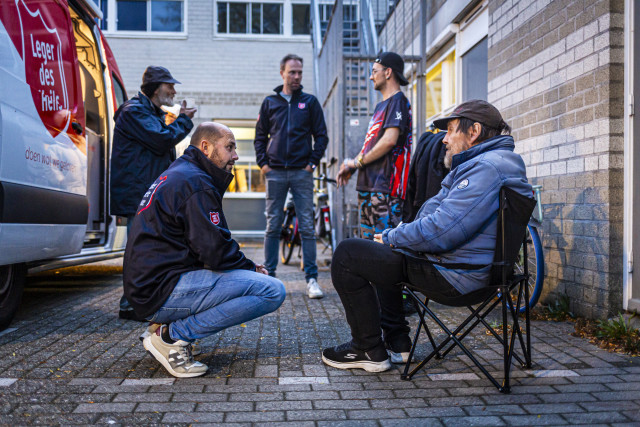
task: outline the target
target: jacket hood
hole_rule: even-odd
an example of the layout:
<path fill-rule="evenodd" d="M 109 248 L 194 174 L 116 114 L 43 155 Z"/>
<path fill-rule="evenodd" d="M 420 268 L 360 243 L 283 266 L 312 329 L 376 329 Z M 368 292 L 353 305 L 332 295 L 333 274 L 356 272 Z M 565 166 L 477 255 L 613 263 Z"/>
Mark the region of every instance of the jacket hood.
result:
<path fill-rule="evenodd" d="M 234 176 L 233 174 L 222 169 L 213 164 L 198 148 L 190 145 L 185 151 L 182 157 L 192 163 L 212 177 L 214 185 L 222 197 L 231 182 Z"/>
<path fill-rule="evenodd" d="M 515 143 L 513 137 L 509 135 L 499 135 L 488 139 L 464 151 L 453 156 L 452 161 L 451 170 L 455 169 L 459 165 L 477 156 L 490 151 L 499 150 L 507 150 L 513 152 L 515 148 Z"/>

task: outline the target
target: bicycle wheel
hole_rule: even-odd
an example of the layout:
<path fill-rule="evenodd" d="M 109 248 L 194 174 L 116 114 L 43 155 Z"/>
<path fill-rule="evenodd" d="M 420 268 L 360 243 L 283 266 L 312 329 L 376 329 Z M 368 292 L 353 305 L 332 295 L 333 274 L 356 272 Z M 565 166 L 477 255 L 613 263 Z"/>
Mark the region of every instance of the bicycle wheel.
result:
<path fill-rule="evenodd" d="M 281 260 L 284 265 L 288 264 L 292 256 L 295 244 L 295 234 L 296 230 L 295 223 L 298 219 L 294 216 L 292 217 L 288 217 L 283 225 L 283 230 L 281 242 Z"/>
<path fill-rule="evenodd" d="M 529 292 L 529 309 L 532 309 L 537 303 L 540 297 L 543 287 L 545 272 L 545 264 L 541 241 L 536 228 L 529 225 L 527 228 L 527 253 L 528 271 L 530 275 L 528 284 Z M 524 273 L 524 262 L 523 257 L 524 253 L 521 248 L 519 259 L 515 266 L 516 274 Z M 517 299 L 517 288 L 512 295 L 512 300 Z M 520 308 L 520 313 L 524 313 L 526 309 L 524 305 Z"/>

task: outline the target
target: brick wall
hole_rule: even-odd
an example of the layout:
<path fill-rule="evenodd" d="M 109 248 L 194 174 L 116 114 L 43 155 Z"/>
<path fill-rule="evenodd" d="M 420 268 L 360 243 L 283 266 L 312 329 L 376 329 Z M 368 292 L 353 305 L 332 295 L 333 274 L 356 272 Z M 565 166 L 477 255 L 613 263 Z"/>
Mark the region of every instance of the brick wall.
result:
<path fill-rule="evenodd" d="M 535 0 L 489 1 L 489 101 L 496 105 L 515 131 L 516 149 L 526 161 L 528 176 L 533 183 L 543 185 L 542 200 L 544 211 L 543 239 L 547 269 L 543 298 L 550 301 L 563 293 L 569 294 L 574 312 L 591 317 L 602 317 L 621 309 L 622 295 L 623 109 L 623 0 Z"/>
<path fill-rule="evenodd" d="M 279 60 L 288 53 L 295 53 L 303 57 L 305 65 L 303 83 L 305 91 L 313 93 L 313 63 L 311 42 L 293 38 L 287 39 L 269 40 L 252 37 L 244 39 L 240 37 L 230 38 L 219 37 L 214 34 L 213 2 L 189 1 L 187 37 L 181 39 L 125 38 L 106 35 L 124 78 L 125 86 L 130 94 L 137 94 L 144 69 L 150 64 L 166 66 L 182 84 L 176 85 L 177 99 L 187 98 L 194 101 L 199 109 L 196 119 L 200 121 L 216 118 L 255 119 L 263 98 L 282 82 L 279 72 Z"/>

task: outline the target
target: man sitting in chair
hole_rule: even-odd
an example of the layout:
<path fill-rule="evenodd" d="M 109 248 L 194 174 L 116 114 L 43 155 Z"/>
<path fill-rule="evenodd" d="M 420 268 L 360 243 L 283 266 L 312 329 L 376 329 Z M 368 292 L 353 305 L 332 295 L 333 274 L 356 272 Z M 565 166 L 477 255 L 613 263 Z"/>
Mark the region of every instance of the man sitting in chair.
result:
<path fill-rule="evenodd" d="M 459 105 L 449 117 L 434 121 L 435 127 L 448 130 L 443 142 L 446 146 L 445 165 L 452 170 L 444 179 L 439 193 L 424 203 L 413 222 L 403 224 L 375 235 L 375 240 L 347 239 L 337 247 L 331 265 L 332 282 L 341 299 L 352 334 L 352 341 L 323 350 L 322 359 L 327 365 L 341 369 L 360 368 L 372 373 L 391 369 L 391 363 L 404 363 L 408 358 L 408 353 L 395 353 L 384 347 L 398 341 L 409 340 L 401 301 L 381 301 L 379 307 L 374 286 L 401 286 L 402 281 L 419 290 L 428 290 L 430 294 L 450 298 L 464 295 L 488 285 L 496 246 L 497 220 L 500 187 L 506 186 L 530 198 L 533 190 L 527 180 L 525 165 L 520 155 L 514 153 L 514 140 L 510 133 L 511 129 L 494 106 L 483 100 L 472 100 Z M 390 321 L 381 326 L 381 311 L 386 312 Z"/>

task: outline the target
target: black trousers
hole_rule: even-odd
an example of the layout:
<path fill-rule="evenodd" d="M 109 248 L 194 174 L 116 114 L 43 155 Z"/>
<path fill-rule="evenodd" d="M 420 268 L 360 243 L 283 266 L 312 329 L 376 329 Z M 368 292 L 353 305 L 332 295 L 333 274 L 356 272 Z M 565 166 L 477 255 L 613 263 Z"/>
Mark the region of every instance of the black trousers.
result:
<path fill-rule="evenodd" d="M 408 283 L 419 290 L 423 289 L 443 296 L 454 297 L 461 295 L 437 270 L 430 262 L 395 252 L 388 246 L 369 240 L 355 238 L 342 241 L 336 249 L 331 265 L 331 273 L 333 284 L 340 297 L 345 310 L 347 321 L 351 329 L 353 345 L 360 350 L 369 350 L 382 344 L 381 331 L 384 335 L 384 341 L 390 344 L 408 339 L 409 328 L 402 309 L 402 298 L 393 297 L 394 291 L 401 294 L 401 283 Z M 376 292 L 377 289 L 385 292 Z"/>

